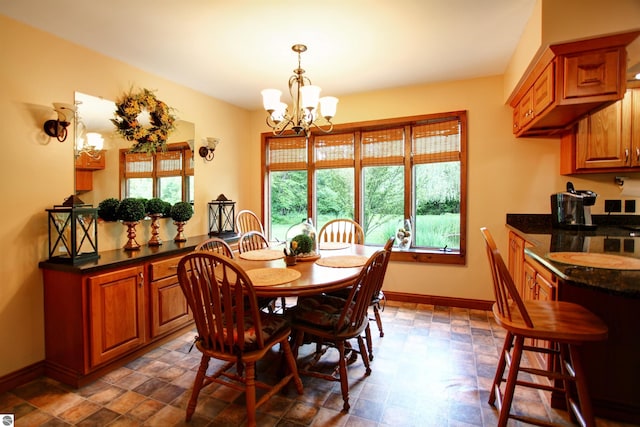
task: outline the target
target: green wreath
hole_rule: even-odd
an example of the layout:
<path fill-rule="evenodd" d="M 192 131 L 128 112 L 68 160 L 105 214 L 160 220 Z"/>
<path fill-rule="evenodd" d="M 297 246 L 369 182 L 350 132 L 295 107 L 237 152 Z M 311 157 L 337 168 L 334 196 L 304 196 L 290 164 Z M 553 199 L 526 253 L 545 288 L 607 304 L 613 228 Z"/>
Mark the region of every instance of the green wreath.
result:
<path fill-rule="evenodd" d="M 154 153 L 159 150 L 165 151 L 168 136 L 175 128 L 176 117 L 171 113 L 171 108 L 156 98 L 152 91 L 143 88 L 138 94 L 130 92 L 116 101 L 115 119 L 110 120 L 116 127 L 116 132 L 128 141 L 136 141 L 129 151 L 134 152 Z M 150 124 L 147 128 L 140 123 L 139 115 L 144 111 L 148 111 Z"/>

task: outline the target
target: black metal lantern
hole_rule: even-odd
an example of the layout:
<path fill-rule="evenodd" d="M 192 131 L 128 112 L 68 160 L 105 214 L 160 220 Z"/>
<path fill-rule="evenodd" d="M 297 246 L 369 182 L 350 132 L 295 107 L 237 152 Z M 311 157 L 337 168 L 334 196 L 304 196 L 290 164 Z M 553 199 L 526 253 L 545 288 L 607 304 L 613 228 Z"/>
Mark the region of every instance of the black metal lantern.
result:
<path fill-rule="evenodd" d="M 97 226 L 98 216 L 97 209 L 89 205 L 56 205 L 51 209 L 45 209 L 48 213 L 49 248 L 49 261 L 53 262 L 66 263 L 75 265 L 98 259 L 98 234 Z"/>
<path fill-rule="evenodd" d="M 209 215 L 209 236 L 228 237 L 233 237 L 237 235 L 235 231 L 235 202 L 227 199 L 223 194 L 220 194 L 217 199 L 208 203 Z"/>

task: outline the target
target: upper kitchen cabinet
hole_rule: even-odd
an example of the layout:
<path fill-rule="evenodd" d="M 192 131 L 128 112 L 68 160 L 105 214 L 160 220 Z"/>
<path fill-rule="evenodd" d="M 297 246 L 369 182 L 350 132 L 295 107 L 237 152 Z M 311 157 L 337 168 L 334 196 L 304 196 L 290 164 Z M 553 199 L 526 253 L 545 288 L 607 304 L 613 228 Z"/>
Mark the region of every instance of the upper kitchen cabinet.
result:
<path fill-rule="evenodd" d="M 627 171 L 640 171 L 640 86 L 627 89 L 623 99 L 613 104 L 596 110 L 588 114 L 578 122 L 571 132 L 563 136 L 561 140 L 561 174 L 616 172 Z"/>
<path fill-rule="evenodd" d="M 552 45 L 547 48 L 532 65 L 529 73 L 525 75 L 508 100 L 509 104 L 513 109 L 513 133 L 518 137 L 556 137 L 567 132 L 575 121 L 593 110 L 621 99 L 626 89 L 625 77 L 627 52 L 625 47 L 640 35 L 640 31 L 625 33 L 574 42 Z"/>

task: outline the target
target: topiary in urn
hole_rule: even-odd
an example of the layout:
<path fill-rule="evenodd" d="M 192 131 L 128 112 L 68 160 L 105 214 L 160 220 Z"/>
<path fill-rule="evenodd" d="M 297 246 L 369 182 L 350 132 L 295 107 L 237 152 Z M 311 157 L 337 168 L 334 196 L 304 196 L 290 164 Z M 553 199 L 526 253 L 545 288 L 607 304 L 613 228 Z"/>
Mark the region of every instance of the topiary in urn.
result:
<path fill-rule="evenodd" d="M 146 206 L 146 210 L 148 214 L 152 219 L 151 226 L 151 237 L 147 244 L 150 246 L 158 246 L 162 244 L 162 240 L 159 236 L 159 228 L 158 219 L 164 214 L 167 202 L 166 202 L 159 198 L 152 198 L 147 201 Z"/>
<path fill-rule="evenodd" d="M 118 221 L 117 211 L 120 201 L 115 198 L 107 198 L 100 202 L 98 206 L 98 216 L 105 221 Z"/>
<path fill-rule="evenodd" d="M 170 215 L 177 227 L 177 233 L 174 239 L 175 242 L 183 242 L 187 240 L 183 232 L 184 225 L 193 215 L 193 208 L 190 203 L 184 202 L 176 202 L 172 207 L 170 211 Z"/>
<path fill-rule="evenodd" d="M 124 247 L 125 250 L 136 250 L 140 248 L 139 244 L 135 239 L 136 235 L 135 226 L 145 215 L 145 204 L 141 199 L 133 198 L 125 198 L 120 203 L 117 209 L 117 218 L 122 221 L 128 228 L 127 234 L 128 240 Z"/>

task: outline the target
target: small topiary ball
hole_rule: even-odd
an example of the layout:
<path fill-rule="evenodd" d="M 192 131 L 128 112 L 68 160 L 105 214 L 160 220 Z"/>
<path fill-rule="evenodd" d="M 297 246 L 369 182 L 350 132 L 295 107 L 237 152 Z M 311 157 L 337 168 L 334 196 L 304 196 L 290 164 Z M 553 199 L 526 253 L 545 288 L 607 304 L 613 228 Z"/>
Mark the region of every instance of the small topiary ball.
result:
<path fill-rule="evenodd" d="M 158 198 L 151 198 L 153 199 L 149 199 L 146 205 L 146 209 L 148 214 L 163 214 L 165 209 L 165 203 L 162 199 Z"/>
<path fill-rule="evenodd" d="M 138 221 L 144 218 L 145 214 L 145 208 L 144 204 L 140 199 L 136 198 L 124 198 L 120 203 L 117 210 L 117 215 L 118 219 L 124 221 L 129 222 L 133 222 Z"/>
<path fill-rule="evenodd" d="M 118 221 L 117 211 L 120 201 L 115 198 L 107 198 L 100 202 L 98 206 L 98 216 L 105 221 Z"/>
<path fill-rule="evenodd" d="M 186 202 L 177 202 L 171 207 L 170 215 L 173 220 L 177 222 L 185 222 L 189 220 L 193 215 L 193 209 L 190 203 Z"/>

